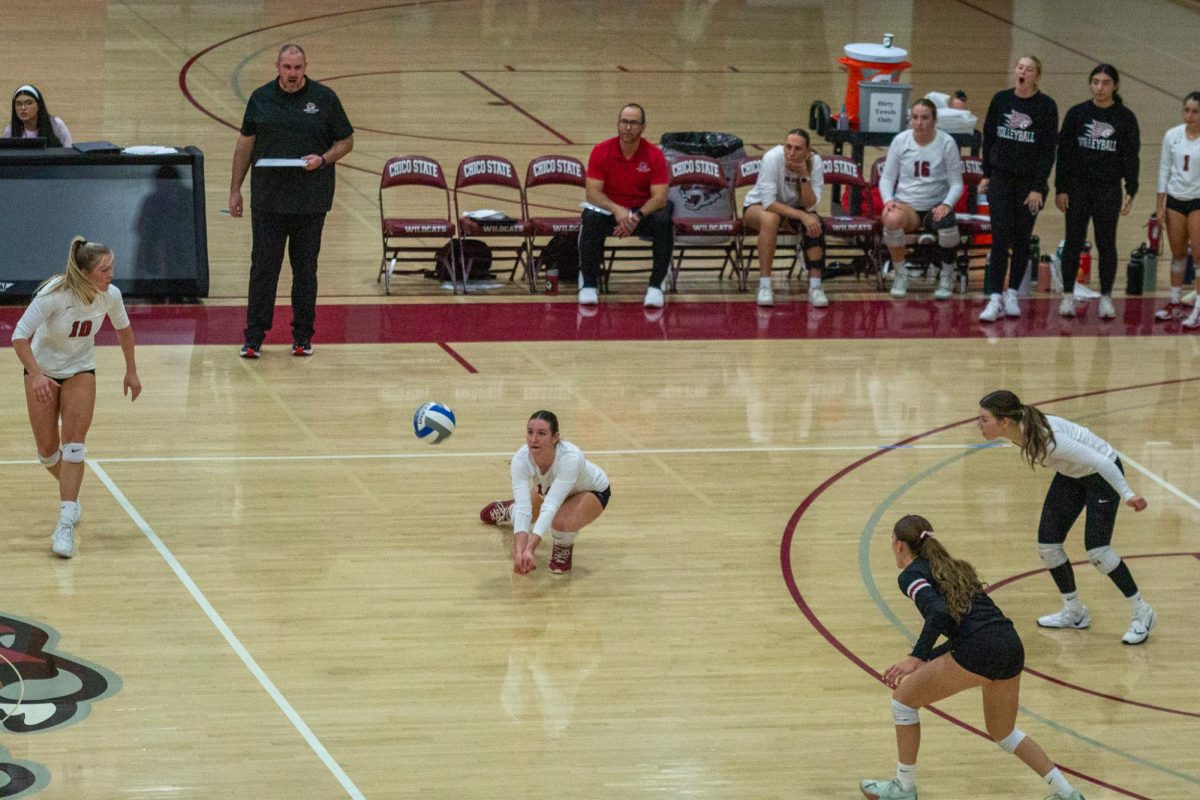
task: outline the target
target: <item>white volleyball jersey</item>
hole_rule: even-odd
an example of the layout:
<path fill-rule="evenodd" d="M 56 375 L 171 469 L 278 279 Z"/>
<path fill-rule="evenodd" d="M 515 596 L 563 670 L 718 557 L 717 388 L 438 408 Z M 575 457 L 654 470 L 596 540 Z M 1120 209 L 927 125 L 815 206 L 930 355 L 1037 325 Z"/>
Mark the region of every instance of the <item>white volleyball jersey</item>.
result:
<path fill-rule="evenodd" d="M 1182 124 L 1167 131 L 1164 137 L 1159 167 L 1157 191 L 1180 200 L 1192 200 L 1200 198 L 1200 137 L 1189 141 L 1185 131 L 1186 126 Z"/>
<path fill-rule="evenodd" d="M 1047 415 L 1047 420 L 1054 435 L 1055 442 L 1049 446 L 1046 461 L 1047 466 L 1068 477 L 1079 478 L 1098 473 L 1126 500 L 1135 496 L 1121 471 L 1116 465 L 1117 453 L 1108 443 L 1083 426 L 1060 417 Z"/>
<path fill-rule="evenodd" d="M 83 305 L 74 294 L 64 289 L 54 290 L 62 282 L 60 277 L 38 292 L 18 322 L 12 338 L 30 340 L 34 357 L 45 374 L 53 378 L 64 379 L 80 372 L 95 369 L 94 339 L 106 316 L 112 321 L 114 329 L 121 330 L 131 325 L 119 289 L 111 284 L 105 293 L 98 293 L 90 305 Z"/>
<path fill-rule="evenodd" d="M 963 192 L 962 163 L 957 144 L 951 136 L 939 130 L 929 144 L 922 146 L 916 143 L 912 129 L 900 132 L 890 144 L 880 181 L 880 193 L 884 202 L 894 199 L 907 204 L 919 211 L 928 211 L 941 204 L 947 204 L 952 210 Z"/>
<path fill-rule="evenodd" d="M 544 474 L 540 471 L 530 455 L 528 445 L 522 446 L 513 457 L 511 464 L 511 474 L 514 500 L 513 519 L 515 532 L 531 532 L 542 537 L 548 532 L 557 511 L 568 496 L 587 491 L 601 492 L 609 488 L 608 476 L 601 468 L 587 461 L 580 448 L 562 439 L 556 445 L 554 462 Z M 530 481 L 535 481 L 543 500 L 538 518 L 531 529 L 532 507 Z"/>
<path fill-rule="evenodd" d="M 760 204 L 765 208 L 777 201 L 793 208 L 800 208 L 799 176 L 786 168 L 783 145 L 777 145 L 762 155 L 760 170 L 755 184 L 744 198 L 744 206 Z M 823 174 L 823 162 L 819 155 L 812 153 L 809 179 L 814 196 L 814 203 L 804 210 L 816 212 L 822 197 L 824 181 Z"/>

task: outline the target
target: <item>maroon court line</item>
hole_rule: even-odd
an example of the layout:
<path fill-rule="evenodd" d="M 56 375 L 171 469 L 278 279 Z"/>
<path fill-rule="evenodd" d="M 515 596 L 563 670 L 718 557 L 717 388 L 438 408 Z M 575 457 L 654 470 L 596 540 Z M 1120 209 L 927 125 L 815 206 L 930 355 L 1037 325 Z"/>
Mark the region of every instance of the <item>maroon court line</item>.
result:
<path fill-rule="evenodd" d="M 461 69 L 460 74 L 473 82 L 505 103 L 516 111 L 555 136 L 567 144 L 575 144 L 573 141 L 517 104 L 466 71 Z"/>
<path fill-rule="evenodd" d="M 442 349 L 461 365 L 470 373 L 477 374 L 478 370 L 460 354 L 455 350 L 446 342 L 438 342 L 439 347 Z"/>
<path fill-rule="evenodd" d="M 1094 63 L 1100 63 L 1103 59 L 1075 48 L 1061 41 L 1045 35 L 1038 30 L 1018 24 L 1014 20 L 1007 18 L 967 0 L 958 0 L 959 3 L 1023 32 L 1034 36 Z M 1124 77 L 1136 80 L 1149 87 L 1181 102 L 1183 97 L 1173 93 L 1143 78 L 1124 70 Z"/>
<path fill-rule="evenodd" d="M 1024 671 L 1045 681 L 1089 695 L 1115 702 L 1170 714 L 1200 719 L 1200 713 L 1156 705 L 1097 691 L 1053 676 L 1030 667 L 1026 666 Z M 1049 572 L 1046 568 L 1039 568 L 1014 575 L 988 585 L 985 591 L 989 594 L 996 590 L 1014 582 L 1037 574 Z M 1129 555 L 1122 555 L 1122 560 L 1175 557 L 1194 557 L 1200 559 L 1200 552 L 1172 552 Z M 1089 565 L 1089 561 L 1085 559 L 1072 562 L 1073 566 Z"/>
<path fill-rule="evenodd" d="M 882 682 L 882 675 L 871 667 L 831 632 L 819 619 L 799 589 L 791 564 L 790 551 L 799 521 L 820 495 L 848 474 L 875 459 L 904 446 L 939 433 L 974 421 L 973 417 L 954 422 L 902 439 L 890 447 L 877 450 L 839 470 L 806 496 L 788 521 L 780 545 L 781 567 L 785 584 L 795 604 L 813 627 L 832 647 L 865 672 Z M 1187 378 L 1099 390 L 1051 399 L 1034 405 L 1042 405 L 1072 399 L 1109 394 L 1156 386 L 1198 381 L 1200 377 Z M 1077 770 L 1060 764 L 1059 768 L 1072 775 L 1138 800 L 1151 800 L 1144 796 L 1106 782 Z M 932 706 L 927 706 L 934 714 L 963 729 L 990 740 L 986 733 L 951 715 L 945 713 Z"/>

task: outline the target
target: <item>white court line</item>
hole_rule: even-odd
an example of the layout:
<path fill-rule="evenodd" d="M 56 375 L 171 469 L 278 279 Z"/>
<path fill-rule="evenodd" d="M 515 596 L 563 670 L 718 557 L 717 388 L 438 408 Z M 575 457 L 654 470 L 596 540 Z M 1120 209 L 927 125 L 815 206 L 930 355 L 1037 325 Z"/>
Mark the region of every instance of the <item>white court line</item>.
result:
<path fill-rule="evenodd" d="M 443 450 L 437 452 L 376 454 L 342 454 L 336 453 L 304 455 L 191 456 L 107 457 L 102 459 L 105 463 L 238 462 L 354 460 L 400 460 L 454 458 L 511 458 L 514 451 L 487 452 L 483 451 L 458 452 Z M 986 443 L 982 444 L 924 444 L 895 447 L 887 445 L 803 446 L 780 446 L 705 448 L 667 448 L 587 450 L 587 455 L 672 455 L 763 453 L 874 451 L 882 449 L 917 450 L 973 449 L 1006 446 L 1002 444 Z M 37 464 L 35 459 L 21 460 L 0 460 L 0 466 Z"/>
<path fill-rule="evenodd" d="M 1142 465 L 1130 458 L 1124 452 L 1115 451 L 1122 462 L 1130 465 L 1164 489 L 1200 511 L 1200 502 Z"/>
<path fill-rule="evenodd" d="M 227 642 L 321 760 L 353 799 L 364 800 L 364 796 L 254 659 L 210 603 L 169 549 L 111 479 L 98 462 L 88 459 L 87 464 L 107 488 L 119 504 L 154 546 Z"/>

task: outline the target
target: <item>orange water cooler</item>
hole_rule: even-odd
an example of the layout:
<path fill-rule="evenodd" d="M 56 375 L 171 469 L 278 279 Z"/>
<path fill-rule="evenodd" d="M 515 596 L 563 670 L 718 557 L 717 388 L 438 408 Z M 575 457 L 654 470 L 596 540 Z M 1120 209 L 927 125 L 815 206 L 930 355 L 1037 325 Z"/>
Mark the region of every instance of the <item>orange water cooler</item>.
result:
<path fill-rule="evenodd" d="M 844 104 L 852 129 L 858 130 L 860 126 L 859 112 L 860 102 L 859 81 L 900 83 L 901 72 L 913 65 L 906 60 L 907 51 L 898 47 L 893 47 L 891 34 L 885 34 L 883 43 L 852 43 L 844 46 L 844 56 L 838 59 L 847 72 L 847 86 Z M 833 113 L 836 119 L 841 110 L 834 108 Z"/>

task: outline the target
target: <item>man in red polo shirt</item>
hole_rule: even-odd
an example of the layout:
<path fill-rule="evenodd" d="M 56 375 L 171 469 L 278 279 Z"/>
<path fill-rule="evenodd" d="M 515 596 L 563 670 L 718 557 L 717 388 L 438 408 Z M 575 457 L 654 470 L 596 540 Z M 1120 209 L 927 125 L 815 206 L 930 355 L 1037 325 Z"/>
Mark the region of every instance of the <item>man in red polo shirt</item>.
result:
<path fill-rule="evenodd" d="M 598 301 L 597 280 L 606 237 L 614 234 L 620 238 L 636 235 L 652 239 L 653 265 L 644 306 L 660 308 L 664 305 L 663 289 L 673 249 L 673 226 L 667 202 L 669 178 L 666 160 L 660 148 L 642 139 L 645 123 L 645 111 L 640 105 L 630 104 L 621 109 L 618 121 L 618 135 L 595 146 L 590 155 L 586 176 L 586 197 L 579 240 L 580 268 L 582 279 L 578 300 L 581 305 L 595 305 Z"/>

